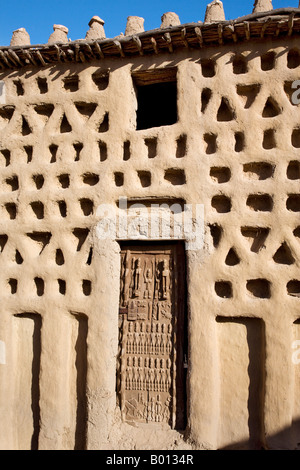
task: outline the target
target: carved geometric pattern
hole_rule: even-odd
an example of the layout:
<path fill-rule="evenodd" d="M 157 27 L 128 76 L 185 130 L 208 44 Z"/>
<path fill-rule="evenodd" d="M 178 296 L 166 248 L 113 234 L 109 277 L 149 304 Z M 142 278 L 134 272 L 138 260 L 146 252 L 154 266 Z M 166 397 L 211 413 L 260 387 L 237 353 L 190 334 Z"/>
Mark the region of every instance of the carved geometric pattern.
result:
<path fill-rule="evenodd" d="M 284 129 L 284 116 L 294 106 L 291 101 L 293 76 L 296 80 L 295 49 L 288 56 L 278 57 L 274 51 L 268 51 L 258 59 L 262 70 L 261 79 L 249 80 L 254 61 L 251 57 L 237 54 L 233 60 L 227 62 L 227 69 L 232 64 L 232 81 L 229 87 L 215 89 L 214 81 L 218 74 L 217 61 L 221 67 L 221 60 L 203 59 L 197 71 L 201 83 L 200 106 L 203 123 L 201 131 L 203 142 L 203 152 L 214 160 L 207 161 L 209 165 L 211 196 L 207 223 L 213 226 L 219 225 L 225 236 L 217 250 L 223 251 L 222 243 L 226 243 L 226 214 L 230 219 L 236 212 L 236 204 L 232 190 L 234 184 L 243 185 L 242 193 L 244 197 L 238 202 L 243 212 L 250 215 L 249 211 L 277 213 L 279 202 L 274 201 L 276 183 L 281 171 L 286 172 L 287 182 L 291 182 L 290 189 L 286 186 L 286 206 L 282 208 L 284 217 L 288 217 L 287 210 L 298 215 L 299 191 L 299 159 L 296 152 L 300 144 L 297 118 L 289 119 L 290 126 L 289 156 L 285 163 L 281 153 L 280 167 L 275 153 L 270 154 L 269 149 L 280 149 L 280 134 Z M 87 100 L 80 74 L 68 74 L 57 80 L 56 88 L 44 77 L 37 75 L 32 78 L 32 87 L 23 85 L 23 81 L 13 79 L 8 90 L 8 103 L 0 108 L 1 144 L 0 150 L 2 169 L 6 168 L 4 192 L 9 189 L 19 197 L 3 201 L 2 210 L 3 220 L 20 221 L 19 207 L 23 198 L 27 205 L 26 213 L 33 225 L 35 219 L 47 223 L 55 218 L 67 219 L 74 209 L 81 218 L 89 217 L 89 227 L 94 219 L 97 196 L 94 192 L 95 199 L 86 196 L 78 178 L 74 187 L 76 166 L 70 167 L 70 174 L 57 176 L 66 193 L 57 193 L 57 200 L 47 204 L 42 191 L 50 177 L 49 170 L 42 172 L 39 164 L 51 165 L 56 174 L 60 164 L 67 162 L 76 164 L 87 160 L 86 149 L 88 136 L 94 133 L 94 143 L 89 151 L 95 166 L 90 173 L 85 166 L 82 181 L 91 186 L 105 184 L 100 166 L 110 159 L 109 134 L 111 117 L 109 111 L 99 98 L 113 92 L 107 72 L 99 69 L 91 72 L 88 78 L 93 84 L 91 99 Z M 286 253 L 285 264 L 292 266 L 291 260 L 297 261 L 299 256 L 295 247 L 295 238 L 291 233 L 274 236 L 272 223 L 263 224 L 263 218 L 253 217 L 253 241 L 249 251 L 246 242 L 252 236 L 248 221 L 243 219 L 239 211 L 239 229 L 233 234 L 234 238 L 223 259 L 230 268 L 236 267 L 252 253 L 256 253 L 262 258 L 281 258 L 277 252 L 284 238 L 290 254 Z M 183 131 L 174 135 L 174 147 L 173 158 L 177 158 L 181 164 L 164 169 L 165 184 L 185 186 L 186 182 L 185 168 L 187 157 L 191 155 L 188 133 Z M 277 84 L 275 89 L 270 89 L 269 81 L 264 79 L 264 72 L 275 73 L 275 55 L 289 71 L 289 79 Z M 158 133 L 142 138 L 145 156 L 157 163 L 162 144 Z M 129 168 L 135 151 L 129 138 L 120 143 L 120 156 Z M 136 173 L 140 182 L 140 189 L 153 188 L 152 170 L 138 168 Z M 249 147 L 247 120 L 258 121 L 257 116 L 261 116 L 257 131 L 256 151 Z M 116 167 L 112 177 L 115 188 L 123 188 L 127 181 L 126 172 Z M 41 193 L 27 200 L 24 174 L 28 174 L 27 182 L 32 181 Z M 227 139 L 228 157 L 226 165 L 221 161 L 220 150 L 224 153 L 224 132 L 233 139 Z M 20 147 L 11 148 L 8 136 L 12 133 L 20 138 Z M 26 260 L 31 256 L 19 245 L 14 248 Z M 64 95 L 60 105 L 53 98 L 57 90 Z M 55 236 L 50 241 L 49 251 L 54 250 Z M 240 153 L 240 160 L 231 158 L 232 152 Z M 59 136 L 70 133 L 70 138 L 64 142 Z M 75 199 L 67 189 L 75 191 L 80 195 Z M 48 230 L 38 228 L 30 233 L 42 233 Z M 26 105 L 17 100 L 21 97 L 27 98 Z M 38 149 L 36 142 L 40 140 L 44 142 Z M 31 252 L 30 244 L 22 242 Z M 47 135 L 47 139 L 39 139 L 42 134 Z M 236 179 L 237 171 L 240 175 L 239 184 Z M 86 229 L 86 221 L 81 229 Z M 241 123 L 237 129 L 236 122 Z"/>

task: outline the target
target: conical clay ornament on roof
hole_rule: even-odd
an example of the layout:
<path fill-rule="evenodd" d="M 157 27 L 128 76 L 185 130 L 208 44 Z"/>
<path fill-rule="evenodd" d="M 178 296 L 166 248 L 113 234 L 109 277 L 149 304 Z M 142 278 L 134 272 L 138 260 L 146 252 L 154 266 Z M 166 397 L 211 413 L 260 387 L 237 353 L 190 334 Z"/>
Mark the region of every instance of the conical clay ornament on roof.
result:
<path fill-rule="evenodd" d="M 214 0 L 214 1 L 207 5 L 204 23 L 211 23 L 221 21 L 225 21 L 225 15 L 222 1 L 218 0 Z"/>
<path fill-rule="evenodd" d="M 48 42 L 48 44 L 53 44 L 57 42 L 66 43 L 68 42 L 68 38 L 67 36 L 68 32 L 68 28 L 62 25 L 56 24 L 54 24 L 53 27 L 54 32 L 50 35 Z"/>
<path fill-rule="evenodd" d="M 161 18 L 161 24 L 160 28 L 163 29 L 168 28 L 174 26 L 181 25 L 179 17 L 176 13 L 172 12 L 166 12 L 168 13 L 164 13 Z"/>
<path fill-rule="evenodd" d="M 105 39 L 106 38 L 104 28 L 104 21 L 98 16 L 92 16 L 94 17 L 90 20 L 89 25 L 90 29 L 87 32 L 85 38 L 87 40 Z"/>
<path fill-rule="evenodd" d="M 11 38 L 10 46 L 17 46 L 30 45 L 30 37 L 25 28 L 20 28 L 14 31 L 13 30 L 12 40 Z"/>
<path fill-rule="evenodd" d="M 255 0 L 253 11 L 253 13 L 266 12 L 272 10 L 273 10 L 272 0 Z"/>
<path fill-rule="evenodd" d="M 144 18 L 136 16 L 129 16 L 127 19 L 127 23 L 125 32 L 125 36 L 129 36 L 137 34 L 144 32 Z"/>

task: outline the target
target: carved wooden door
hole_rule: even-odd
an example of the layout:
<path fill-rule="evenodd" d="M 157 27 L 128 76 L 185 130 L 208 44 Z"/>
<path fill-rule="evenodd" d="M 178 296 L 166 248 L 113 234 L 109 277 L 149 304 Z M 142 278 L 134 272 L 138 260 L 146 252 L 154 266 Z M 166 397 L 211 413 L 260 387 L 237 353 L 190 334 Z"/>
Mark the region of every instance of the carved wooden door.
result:
<path fill-rule="evenodd" d="M 185 265 L 184 250 L 182 244 L 167 245 L 155 245 L 123 246 L 121 253 L 121 276 L 119 322 L 119 351 L 117 377 L 118 394 L 123 420 L 129 422 L 152 423 L 168 423 L 172 428 L 183 429 L 185 425 L 185 377 L 186 361 L 185 288 Z"/>

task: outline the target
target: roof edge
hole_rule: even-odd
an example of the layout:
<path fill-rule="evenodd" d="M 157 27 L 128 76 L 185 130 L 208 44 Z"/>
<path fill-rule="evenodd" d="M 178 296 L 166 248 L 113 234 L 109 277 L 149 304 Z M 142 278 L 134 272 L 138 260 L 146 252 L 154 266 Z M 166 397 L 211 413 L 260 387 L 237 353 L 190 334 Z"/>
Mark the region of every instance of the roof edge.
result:
<path fill-rule="evenodd" d="M 265 12 L 254 13 L 231 20 L 220 21 L 208 23 L 199 22 L 182 24 L 168 27 L 163 29 L 159 28 L 127 36 L 119 36 L 114 38 L 96 39 L 91 40 L 83 39 L 66 42 L 58 42 L 43 44 L 0 47 L 0 71 L 30 66 L 44 67 L 55 63 L 70 62 L 86 62 L 112 57 L 120 57 L 157 54 L 164 52 L 173 52 L 179 48 L 201 48 L 215 45 L 220 46 L 233 43 L 239 43 L 250 40 L 262 40 L 284 36 L 300 35 L 300 8 L 281 8 Z"/>

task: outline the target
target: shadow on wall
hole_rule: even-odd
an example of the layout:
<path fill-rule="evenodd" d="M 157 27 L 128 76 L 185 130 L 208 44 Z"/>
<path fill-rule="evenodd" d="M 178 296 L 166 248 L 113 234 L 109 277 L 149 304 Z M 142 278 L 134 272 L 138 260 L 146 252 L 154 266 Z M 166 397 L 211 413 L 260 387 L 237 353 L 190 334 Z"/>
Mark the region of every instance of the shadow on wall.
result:
<path fill-rule="evenodd" d="M 241 441 L 220 448 L 217 450 L 300 450 L 300 419 L 293 421 L 292 425 L 283 429 L 278 433 L 267 436 L 266 437 L 265 443 L 259 442 L 250 442 L 249 440 Z"/>
<path fill-rule="evenodd" d="M 16 422 L 16 441 L 14 446 L 21 450 L 39 450 L 39 437 L 41 426 L 40 383 L 42 340 L 42 316 L 37 313 L 27 312 L 14 315 L 16 321 L 15 326 L 17 333 L 18 353 L 18 364 L 22 365 L 22 374 L 17 374 L 15 380 L 15 388 L 17 399 L 17 404 L 15 408 Z M 63 385 L 66 397 L 65 408 L 69 406 L 73 411 L 69 418 L 71 423 L 67 431 L 69 440 L 68 447 L 77 450 L 84 450 L 86 446 L 87 404 L 86 392 L 87 386 L 87 343 L 88 319 L 84 314 L 77 312 L 70 312 L 69 316 L 65 318 L 68 334 L 62 333 L 61 340 L 63 335 L 68 336 L 68 341 L 64 341 L 68 350 L 64 363 L 66 367 L 64 371 L 65 381 Z M 55 355 L 53 352 L 49 361 L 49 369 L 52 365 L 54 377 L 56 368 Z M 52 413 L 59 413 L 59 403 L 57 409 L 52 409 Z"/>
<path fill-rule="evenodd" d="M 295 394 L 290 399 L 294 417 L 291 416 L 290 425 L 274 434 L 266 434 L 265 423 L 265 404 L 266 372 L 265 368 L 266 342 L 265 323 L 260 319 L 247 317 L 232 318 L 217 316 L 218 341 L 219 345 L 220 407 L 219 427 L 218 436 L 218 449 L 242 449 L 253 450 L 266 449 L 293 450 L 300 449 L 300 429 L 299 402 L 297 395 L 299 384 L 299 378 L 298 371 L 294 371 L 294 378 Z M 274 408 L 273 424 L 277 422 Z"/>

